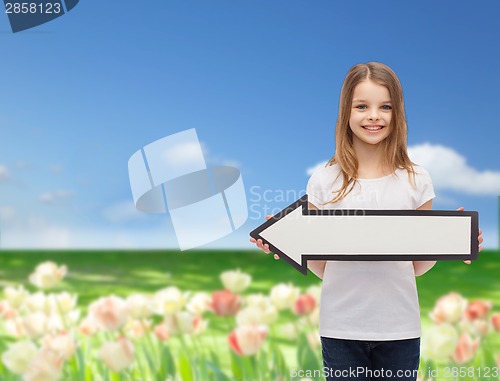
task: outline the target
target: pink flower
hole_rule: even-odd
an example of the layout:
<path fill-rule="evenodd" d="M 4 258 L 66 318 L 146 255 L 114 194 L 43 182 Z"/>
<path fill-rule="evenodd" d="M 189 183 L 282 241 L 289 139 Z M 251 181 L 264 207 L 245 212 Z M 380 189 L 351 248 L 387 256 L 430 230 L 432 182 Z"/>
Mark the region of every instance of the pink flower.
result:
<path fill-rule="evenodd" d="M 129 321 L 126 327 L 127 327 L 127 332 L 134 337 L 138 338 L 142 338 L 143 337 L 149 332 L 150 332 L 152 323 L 151 320 L 147 319 L 143 319 L 141 320 L 133 320 Z"/>
<path fill-rule="evenodd" d="M 252 355 L 258 352 L 264 342 L 267 335 L 267 329 L 263 326 L 258 326 L 253 325 L 249 326 L 242 326 L 238 327 L 232 331 L 228 337 L 228 341 L 231 348 L 234 352 L 240 356 Z"/>
<path fill-rule="evenodd" d="M 438 324 L 443 323 L 455 323 L 460 320 L 465 309 L 468 301 L 459 294 L 455 292 L 452 292 L 439 298 L 433 310 L 430 314 L 430 316 L 434 322 Z"/>
<path fill-rule="evenodd" d="M 456 363 L 461 364 L 466 363 L 474 357 L 479 345 L 479 338 L 473 341 L 468 334 L 465 333 L 460 336 L 455 351 L 453 355 L 453 359 Z"/>
<path fill-rule="evenodd" d="M 0 317 L 2 317 L 5 319 L 10 319 L 14 318 L 18 315 L 18 311 L 14 308 L 11 307 L 8 303 L 4 301 L 0 301 Z"/>
<path fill-rule="evenodd" d="M 90 316 L 92 315 L 88 316 L 83 319 L 78 327 L 78 331 L 85 336 L 89 336 L 93 335 L 99 331 L 99 327 L 92 316 Z"/>
<path fill-rule="evenodd" d="M 229 290 L 224 290 L 222 291 L 217 291 L 212 294 L 212 299 L 210 304 L 212 309 L 217 315 L 222 316 L 232 316 L 237 313 L 241 306 L 241 299 L 239 295 L 235 294 Z"/>
<path fill-rule="evenodd" d="M 119 372 L 125 369 L 130 366 L 133 361 L 134 357 L 134 347 L 131 341 L 124 337 L 120 337 L 116 342 L 108 342 L 104 344 L 101 348 L 99 352 L 99 357 L 105 364 L 108 368 L 115 372 Z"/>
<path fill-rule="evenodd" d="M 295 302 L 293 307 L 293 311 L 295 314 L 300 316 L 310 314 L 314 309 L 316 305 L 316 301 L 314 297 L 313 296 L 308 294 L 306 294 L 299 296 L 299 297 Z"/>
<path fill-rule="evenodd" d="M 500 330 L 500 313 L 494 313 L 491 317 L 491 323 L 495 331 L 499 332 Z"/>
<path fill-rule="evenodd" d="M 157 337 L 160 341 L 166 341 L 168 340 L 170 336 L 169 329 L 168 325 L 164 322 L 154 327 L 154 332 Z"/>
<path fill-rule="evenodd" d="M 56 353 L 47 349 L 41 349 L 33 358 L 30 362 L 26 371 L 23 375 L 23 381 L 37 381 L 41 380 L 48 381 L 56 381 L 61 379 L 62 375 L 63 358 Z"/>
<path fill-rule="evenodd" d="M 479 319 L 475 319 L 477 320 L 472 321 L 472 323 L 477 334 L 481 336 L 485 336 L 489 333 L 490 327 L 487 321 L 485 320 Z"/>
<path fill-rule="evenodd" d="M 472 301 L 467 307 L 465 311 L 465 317 L 469 320 L 479 319 L 485 317 L 488 313 L 492 307 L 492 303 L 481 300 L 475 300 L 477 301 Z"/>
<path fill-rule="evenodd" d="M 97 324 L 97 325 L 106 330 L 111 331 L 119 329 L 126 323 L 128 316 L 128 311 L 126 301 L 113 295 L 105 298 L 101 298 L 89 306 L 90 313 Z"/>
<path fill-rule="evenodd" d="M 74 337 L 65 331 L 62 331 L 58 333 L 51 333 L 44 337 L 42 344 L 42 348 L 52 351 L 65 361 L 71 358 L 75 352 L 77 347 Z"/>

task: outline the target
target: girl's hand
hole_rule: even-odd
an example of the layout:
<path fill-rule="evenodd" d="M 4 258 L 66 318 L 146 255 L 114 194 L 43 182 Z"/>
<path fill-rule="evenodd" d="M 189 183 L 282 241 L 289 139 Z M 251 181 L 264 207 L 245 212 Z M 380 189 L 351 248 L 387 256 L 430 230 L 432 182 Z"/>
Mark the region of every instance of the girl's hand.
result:
<path fill-rule="evenodd" d="M 478 250 L 479 252 L 484 248 L 481 245 L 482 241 L 483 243 L 482 231 L 483 230 L 479 229 L 479 234 L 478 238 L 479 246 Z M 469 265 L 471 264 L 471 261 L 469 260 L 467 260 L 463 262 Z M 458 211 L 463 211 L 464 209 L 464 207 L 461 207 L 456 210 Z"/>
<path fill-rule="evenodd" d="M 252 237 L 250 239 L 250 242 L 255 243 L 258 248 L 262 250 L 266 253 L 268 254 L 270 253 L 270 249 L 268 244 L 263 244 L 262 238 L 257 240 Z M 276 254 L 274 254 L 274 258 L 277 260 L 281 258 Z M 271 215 L 269 215 L 265 217 L 267 221 L 268 220 L 273 216 Z"/>

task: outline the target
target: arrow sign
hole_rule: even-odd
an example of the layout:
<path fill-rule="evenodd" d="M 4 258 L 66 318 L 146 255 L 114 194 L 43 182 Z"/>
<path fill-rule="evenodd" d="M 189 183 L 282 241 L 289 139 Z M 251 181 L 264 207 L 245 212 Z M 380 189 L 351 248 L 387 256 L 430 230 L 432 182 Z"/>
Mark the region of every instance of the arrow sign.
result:
<path fill-rule="evenodd" d="M 309 210 L 307 194 L 268 220 L 250 233 L 251 237 L 262 240 L 269 245 L 271 251 L 277 254 L 303 274 L 307 274 L 307 260 L 379 260 L 384 261 L 429 260 L 476 260 L 478 255 L 478 211 L 406 210 L 351 210 L 343 209 L 321 210 Z"/>

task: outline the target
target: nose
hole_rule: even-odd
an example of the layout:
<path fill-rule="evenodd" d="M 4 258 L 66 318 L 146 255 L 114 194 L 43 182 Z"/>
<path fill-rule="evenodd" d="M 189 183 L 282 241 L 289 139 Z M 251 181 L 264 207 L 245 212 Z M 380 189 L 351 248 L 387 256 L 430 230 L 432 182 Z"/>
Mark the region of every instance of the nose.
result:
<path fill-rule="evenodd" d="M 381 119 L 380 118 L 379 114 L 378 109 L 374 108 L 370 111 L 370 115 L 369 113 L 368 118 L 370 121 Z"/>

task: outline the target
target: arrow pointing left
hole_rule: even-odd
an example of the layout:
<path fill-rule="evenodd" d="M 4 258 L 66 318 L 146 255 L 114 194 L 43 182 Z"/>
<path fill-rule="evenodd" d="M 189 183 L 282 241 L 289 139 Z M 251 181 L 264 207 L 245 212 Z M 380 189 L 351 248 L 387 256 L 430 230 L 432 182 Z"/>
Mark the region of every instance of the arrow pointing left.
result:
<path fill-rule="evenodd" d="M 344 209 L 308 210 L 307 194 L 251 232 L 250 236 L 269 244 L 270 249 L 302 273 L 307 275 L 307 260 L 376 260 L 389 261 L 458 259 L 465 260 L 476 260 L 478 253 L 478 213 L 473 211 L 413 210 L 350 210 Z"/>

